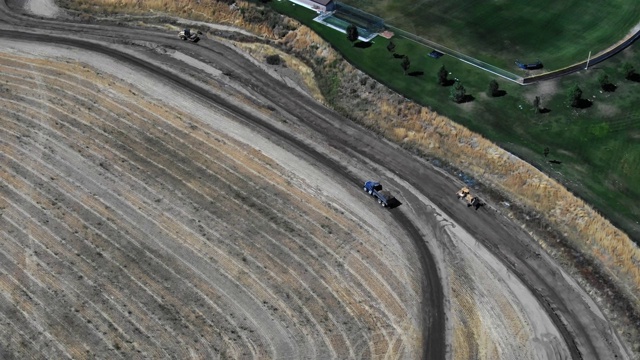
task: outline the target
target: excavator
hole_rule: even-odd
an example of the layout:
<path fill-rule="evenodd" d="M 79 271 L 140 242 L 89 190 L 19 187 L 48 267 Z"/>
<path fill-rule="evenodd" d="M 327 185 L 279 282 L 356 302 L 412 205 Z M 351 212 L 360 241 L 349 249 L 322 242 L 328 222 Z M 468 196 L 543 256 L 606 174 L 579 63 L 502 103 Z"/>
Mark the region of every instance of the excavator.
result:
<path fill-rule="evenodd" d="M 471 194 L 469 189 L 468 187 L 464 187 L 458 191 L 457 194 L 458 199 L 462 199 L 466 201 L 467 203 L 467 207 L 471 207 L 472 205 L 477 211 L 479 207 L 483 205 L 478 197 Z"/>
<path fill-rule="evenodd" d="M 181 40 L 188 41 L 186 40 L 196 43 L 200 40 L 200 35 L 202 35 L 202 31 L 191 31 L 191 30 L 187 28 L 181 31 L 180 31 L 178 35 Z"/>

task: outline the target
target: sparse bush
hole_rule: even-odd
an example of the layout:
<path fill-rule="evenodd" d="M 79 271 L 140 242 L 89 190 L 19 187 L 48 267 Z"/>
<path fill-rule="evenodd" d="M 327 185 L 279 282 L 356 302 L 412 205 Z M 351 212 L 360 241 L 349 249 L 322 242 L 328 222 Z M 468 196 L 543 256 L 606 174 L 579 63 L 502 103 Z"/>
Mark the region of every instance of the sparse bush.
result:
<path fill-rule="evenodd" d="M 437 76 L 438 80 L 438 83 L 443 86 L 447 85 L 448 79 L 448 72 L 444 65 L 442 65 L 438 72 Z"/>
<path fill-rule="evenodd" d="M 610 80 L 607 74 L 603 73 L 599 75 L 598 80 L 600 86 L 603 91 L 610 92 L 615 90 L 615 86 Z"/>
<path fill-rule="evenodd" d="M 450 99 L 455 102 L 458 103 L 463 103 L 466 98 L 466 90 L 462 84 L 461 82 L 456 82 L 455 86 L 451 89 L 450 94 Z"/>
<path fill-rule="evenodd" d="M 489 86 L 487 90 L 487 95 L 491 97 L 495 97 L 499 95 L 500 94 L 499 85 L 497 81 L 495 80 L 491 80 L 489 84 Z"/>
<path fill-rule="evenodd" d="M 572 107 L 579 107 L 581 102 L 583 101 L 582 96 L 583 92 L 577 84 L 576 84 L 572 87 L 571 87 L 567 94 L 567 104 Z"/>
<path fill-rule="evenodd" d="M 283 62 L 282 58 L 277 54 L 272 54 L 274 55 L 270 55 L 266 56 L 266 60 L 267 64 L 272 65 L 281 65 Z"/>
<path fill-rule="evenodd" d="M 408 56 L 404 56 L 404 57 L 401 63 L 401 68 L 402 66 L 405 76 L 406 74 L 406 73 L 410 67 L 410 58 L 409 60 Z"/>
<path fill-rule="evenodd" d="M 633 65 L 629 63 L 625 63 L 623 66 L 623 69 L 625 74 L 625 78 L 629 80 L 631 80 L 638 76 L 637 75 L 636 71 Z"/>
<path fill-rule="evenodd" d="M 358 40 L 359 35 L 358 30 L 356 26 L 352 24 L 350 24 L 347 28 L 346 30 L 347 34 L 347 39 L 352 43 Z"/>
<path fill-rule="evenodd" d="M 394 53 L 396 46 L 393 42 L 394 41 L 389 41 L 388 46 L 387 44 L 387 49 L 390 53 Z"/>

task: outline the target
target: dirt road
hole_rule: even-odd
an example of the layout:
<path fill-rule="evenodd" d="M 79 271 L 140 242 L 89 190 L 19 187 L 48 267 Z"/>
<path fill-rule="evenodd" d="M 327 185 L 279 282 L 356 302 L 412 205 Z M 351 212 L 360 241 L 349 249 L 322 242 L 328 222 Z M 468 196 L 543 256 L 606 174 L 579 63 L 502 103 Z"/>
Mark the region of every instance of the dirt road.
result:
<path fill-rule="evenodd" d="M 30 34 L 4 31 L 3 73 L 5 81 L 3 124 L 3 220 L 7 226 L 2 238 L 14 245 L 3 253 L 3 340 L 24 320 L 31 326 L 1 345 L 20 354 L 33 354 L 50 342 L 59 356 L 83 357 L 87 349 L 98 355 L 136 351 L 155 357 L 181 355 L 180 346 L 202 356 L 215 349 L 218 356 L 293 358 L 366 358 L 388 356 L 396 358 L 587 358 L 626 358 L 625 351 L 595 305 L 522 230 L 488 206 L 475 213 L 454 198 L 458 183 L 427 163 L 355 125 L 268 74 L 266 69 L 225 44 L 207 39 L 195 46 L 177 42 L 172 34 L 98 26 L 68 25 L 22 19 L 4 12 L 5 22 L 31 24 Z M 388 214 L 360 192 L 359 181 L 375 177 L 392 188 L 404 204 Z M 78 80 L 64 63 L 73 61 L 90 66 Z M 83 38 L 103 44 L 75 41 L 59 29 L 84 29 Z M 83 322 L 81 335 L 64 332 L 64 324 Z M 193 60 L 191 66 L 168 55 L 176 50 Z M 17 352 L 19 342 L 37 338 Z M 56 278 L 65 280 L 55 288 Z"/>

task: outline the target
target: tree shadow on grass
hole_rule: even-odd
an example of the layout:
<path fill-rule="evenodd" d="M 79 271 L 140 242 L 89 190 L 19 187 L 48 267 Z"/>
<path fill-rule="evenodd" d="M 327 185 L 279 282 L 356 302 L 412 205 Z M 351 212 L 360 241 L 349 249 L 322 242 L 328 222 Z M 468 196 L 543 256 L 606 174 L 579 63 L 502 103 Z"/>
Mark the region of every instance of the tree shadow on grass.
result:
<path fill-rule="evenodd" d="M 476 98 L 471 95 L 467 94 L 461 99 L 462 100 L 456 103 L 461 104 L 462 104 L 471 102 L 475 100 L 475 99 Z"/>
<path fill-rule="evenodd" d="M 471 95 L 467 94 L 466 94 L 463 99 L 463 103 L 466 103 L 471 102 L 475 100 L 475 97 Z"/>
<path fill-rule="evenodd" d="M 497 90 L 493 95 L 493 97 L 502 97 L 507 95 L 507 92 L 504 90 Z"/>
<path fill-rule="evenodd" d="M 407 74 L 409 76 L 418 77 L 424 75 L 424 72 L 422 71 L 414 71 Z"/>
<path fill-rule="evenodd" d="M 445 87 L 449 87 L 455 84 L 456 81 L 452 79 L 448 79 L 443 82 L 445 83 L 441 83 L 441 86 Z"/>
<path fill-rule="evenodd" d="M 359 41 L 354 44 L 354 47 L 358 48 L 362 48 L 362 49 L 371 47 L 373 45 L 369 42 Z"/>
<path fill-rule="evenodd" d="M 395 53 L 393 55 L 394 58 L 399 59 L 406 57 L 404 56 L 406 55 Z"/>
<path fill-rule="evenodd" d="M 626 78 L 626 79 L 634 82 L 640 82 L 640 74 L 638 73 L 634 73 L 627 77 Z"/>
<path fill-rule="evenodd" d="M 606 92 L 615 92 L 617 88 L 617 86 L 613 84 L 604 84 L 606 85 L 602 86 L 602 90 Z"/>
<path fill-rule="evenodd" d="M 580 109 L 585 109 L 591 107 L 593 103 L 592 102 L 591 100 L 585 99 L 579 99 L 574 107 Z"/>
<path fill-rule="evenodd" d="M 551 112 L 551 110 L 547 108 L 541 108 L 543 109 L 539 109 L 539 113 L 541 114 L 545 114 Z"/>

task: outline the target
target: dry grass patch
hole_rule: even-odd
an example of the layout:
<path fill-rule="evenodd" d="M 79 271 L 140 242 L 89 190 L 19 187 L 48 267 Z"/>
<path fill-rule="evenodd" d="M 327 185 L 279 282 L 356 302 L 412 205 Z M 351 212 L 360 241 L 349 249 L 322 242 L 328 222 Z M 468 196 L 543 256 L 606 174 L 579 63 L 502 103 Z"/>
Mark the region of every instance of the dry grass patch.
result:
<path fill-rule="evenodd" d="M 276 38 L 275 25 L 276 19 L 268 17 L 254 5 L 245 1 L 235 1 L 235 6 L 230 5 L 234 2 L 228 3 L 223 1 L 207 0 L 192 1 L 187 0 L 68 0 L 61 5 L 80 12 L 92 14 L 143 14 L 156 16 L 164 14 L 178 16 L 189 19 L 221 24 L 242 28 L 253 33 L 269 38 Z M 272 14 L 278 18 L 278 14 Z M 277 20 L 283 22 L 287 20 Z"/>
<path fill-rule="evenodd" d="M 233 42 L 234 45 L 252 56 L 259 61 L 264 61 L 265 57 L 272 55 L 279 55 L 284 61 L 284 66 L 293 70 L 298 75 L 309 92 L 317 101 L 324 104 L 325 100 L 317 84 L 313 70 L 303 62 L 297 58 L 273 47 L 265 44 L 251 43 Z"/>

